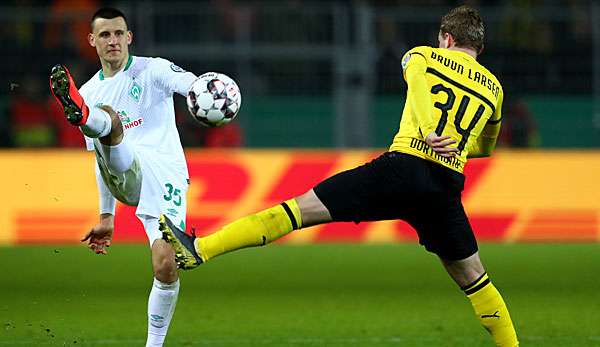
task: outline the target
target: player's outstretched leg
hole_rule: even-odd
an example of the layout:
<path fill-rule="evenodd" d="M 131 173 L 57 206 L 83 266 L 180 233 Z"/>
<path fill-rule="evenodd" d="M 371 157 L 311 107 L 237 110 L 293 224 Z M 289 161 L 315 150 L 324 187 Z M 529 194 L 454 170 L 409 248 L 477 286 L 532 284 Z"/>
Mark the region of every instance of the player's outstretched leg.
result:
<path fill-rule="evenodd" d="M 302 219 L 300 209 L 296 199 L 290 199 L 280 204 L 241 218 L 236 220 L 231 223 L 224 226 L 219 230 L 209 235 L 197 239 L 195 243 L 196 248 L 204 261 L 208 260 L 225 253 L 248 247 L 263 246 L 276 240 L 284 236 L 292 231 L 302 227 Z"/>
<path fill-rule="evenodd" d="M 49 79 L 51 91 L 57 102 L 63 109 L 67 121 L 74 126 L 79 126 L 82 132 L 87 136 L 93 138 L 104 138 L 111 134 L 111 130 L 115 122 L 109 114 L 105 106 L 89 108 L 80 94 L 72 77 L 68 69 L 63 65 L 58 64 L 52 68 Z M 115 112 L 116 122 L 121 124 Z"/>
<path fill-rule="evenodd" d="M 241 218 L 223 227 L 219 230 L 207 236 L 198 238 L 188 235 L 174 227 L 166 217 L 161 218 L 161 229 L 163 233 L 163 239 L 172 245 L 176 253 L 176 258 L 179 268 L 186 269 L 191 269 L 219 255 L 236 250 L 248 247 L 263 246 L 303 226 L 300 210 L 295 199 L 291 199 L 280 204 L 256 213 Z"/>
<path fill-rule="evenodd" d="M 195 235 L 189 235 L 177 228 L 165 215 L 161 215 L 159 222 L 159 230 L 162 231 L 163 236 L 163 240 L 167 241 L 173 248 L 175 252 L 175 258 L 178 268 L 186 270 L 195 268 L 203 262 L 195 248 L 194 243 L 196 238 Z"/>
<path fill-rule="evenodd" d="M 67 68 L 63 65 L 58 64 L 52 68 L 50 78 L 50 89 L 57 102 L 61 105 L 63 109 L 68 122 L 74 125 L 80 126 L 85 124 L 89 114 L 89 110 L 78 90 Z"/>

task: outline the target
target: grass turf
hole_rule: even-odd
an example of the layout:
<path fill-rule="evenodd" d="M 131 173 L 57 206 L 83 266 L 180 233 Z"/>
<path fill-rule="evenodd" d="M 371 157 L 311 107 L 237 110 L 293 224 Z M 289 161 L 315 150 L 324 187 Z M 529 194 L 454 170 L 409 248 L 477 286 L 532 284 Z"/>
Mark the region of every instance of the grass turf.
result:
<path fill-rule="evenodd" d="M 414 245 L 328 245 L 294 246 L 277 245 L 253 250 L 246 250 L 218 258 L 192 271 L 183 273 L 178 305 L 165 346 L 493 346 L 492 342 L 473 314 L 469 302 L 445 273 L 436 258 Z M 0 248 L 2 279 L 0 287 L 0 346 L 143 346 L 145 341 L 147 296 L 151 282 L 149 251 L 145 245 L 115 245 L 108 256 L 95 256 L 83 247 L 72 246 Z M 600 244 L 509 244 L 505 245 L 481 245 L 482 258 L 492 279 L 507 301 L 523 346 L 600 346 Z"/>

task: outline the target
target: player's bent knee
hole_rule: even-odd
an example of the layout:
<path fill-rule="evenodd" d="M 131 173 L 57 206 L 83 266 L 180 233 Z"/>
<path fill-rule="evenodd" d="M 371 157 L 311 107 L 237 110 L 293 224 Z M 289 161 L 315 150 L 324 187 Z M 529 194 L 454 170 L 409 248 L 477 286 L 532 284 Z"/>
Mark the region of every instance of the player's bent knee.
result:
<path fill-rule="evenodd" d="M 168 259 L 164 258 L 157 262 L 154 262 L 153 269 L 154 277 L 160 281 L 169 284 L 173 283 L 177 280 L 178 276 L 176 263 L 175 263 L 174 259 Z"/>
<path fill-rule="evenodd" d="M 301 212 L 302 222 L 302 226 L 305 227 L 326 223 L 332 221 L 332 218 L 327 208 L 315 193 L 313 189 L 295 198 Z"/>
<path fill-rule="evenodd" d="M 152 247 L 152 260 L 153 270 L 155 278 L 164 283 L 172 283 L 176 281 L 178 277 L 177 269 L 177 265 L 175 261 L 175 254 L 171 246 L 163 240 L 156 240 Z"/>
<path fill-rule="evenodd" d="M 114 146 L 119 144 L 122 142 L 124 135 L 124 131 L 122 123 L 119 117 L 115 112 L 110 113 L 111 121 L 111 130 L 109 134 L 103 137 L 98 138 L 102 144 L 110 146 Z"/>

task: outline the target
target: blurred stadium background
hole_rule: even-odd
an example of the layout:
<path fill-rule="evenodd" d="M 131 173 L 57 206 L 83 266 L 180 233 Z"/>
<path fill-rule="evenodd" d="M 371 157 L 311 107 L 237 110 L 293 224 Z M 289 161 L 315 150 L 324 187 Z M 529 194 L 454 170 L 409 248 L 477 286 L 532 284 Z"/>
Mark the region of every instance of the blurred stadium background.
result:
<path fill-rule="evenodd" d="M 79 135 L 72 138 L 45 109 L 48 96 L 46 76 L 50 67 L 59 61 L 69 65 L 78 81 L 85 82 L 98 68 L 97 56 L 86 40 L 90 15 L 100 4 L 116 4 L 126 11 L 134 35 L 133 54 L 165 57 L 196 73 L 210 70 L 225 71 L 238 79 L 245 97 L 236 135 L 229 129 L 212 141 L 207 139 L 205 128 L 182 129 L 183 141 L 188 146 L 228 145 L 250 147 L 306 147 L 317 148 L 386 147 L 394 133 L 405 90 L 398 61 L 406 50 L 417 45 L 435 45 L 440 16 L 458 2 L 438 0 L 412 1 L 239 1 L 223 0 L 192 2 L 130 1 L 117 2 L 56 0 L 3 2 L 0 16 L 3 63 L 0 68 L 6 86 L 0 103 L 2 119 L 0 144 L 5 147 L 80 147 Z M 487 25 L 485 52 L 480 61 L 500 77 L 507 95 L 505 125 L 501 144 L 507 147 L 572 148 L 592 148 L 600 145 L 597 134 L 600 85 L 600 13 L 598 2 L 573 0 L 549 1 L 496 0 L 492 1 L 466 1 L 480 6 Z M 189 122 L 184 110 L 179 110 L 182 124 Z"/>
<path fill-rule="evenodd" d="M 406 49 L 419 45 L 435 45 L 440 16 L 461 2 L 445 0 L 367 1 L 137 1 L 57 0 L 53 1 L 5 1 L 0 4 L 0 71 L 4 84 L 0 99 L 0 175 L 4 194 L 0 216 L 0 257 L 10 289 L 0 288 L 0 333 L 0 345 L 142 345 L 145 328 L 144 308 L 150 273 L 144 234 L 130 207 L 119 206 L 112 261 L 90 256 L 77 240 L 98 218 L 92 154 L 85 152 L 80 133 L 65 123 L 49 94 L 47 76 L 52 64 L 65 63 L 81 84 L 100 68 L 94 51 L 86 42 L 91 14 L 102 4 L 123 8 L 134 34 L 133 55 L 162 56 L 195 73 L 222 71 L 239 81 L 244 101 L 236 122 L 222 128 L 206 129 L 192 123 L 182 97 L 176 97 L 177 121 L 189 162 L 192 184 L 189 193 L 188 224 L 204 233 L 237 217 L 302 192 L 332 173 L 361 164 L 384 150 L 396 132 L 406 89 L 399 62 Z M 479 8 L 486 23 L 486 46 L 480 61 L 500 78 L 505 92 L 504 123 L 496 157 L 472 161 L 468 166 L 464 202 L 484 251 L 483 257 L 509 301 L 525 346 L 600 346 L 600 288 L 594 279 L 600 271 L 598 243 L 600 236 L 600 6 L 597 1 L 556 0 L 464 1 Z M 485 346 L 490 344 L 458 293 L 432 258 L 416 247 L 397 243 L 415 243 L 414 233 L 402 222 L 335 224 L 311 228 L 287 237 L 281 245 L 215 260 L 216 265 L 185 276 L 191 287 L 183 294 L 168 342 L 172 345 L 261 346 L 303 345 L 326 346 Z M 203 339 L 194 339 L 194 324 L 182 318 L 196 313 L 189 305 L 207 305 L 191 293 L 201 292 L 211 299 L 212 316 L 204 317 Z M 449 307 L 467 326 L 442 321 L 434 314 L 438 306 Z M 110 303 L 93 317 L 85 316 L 88 300 Z M 115 283 L 133 293 L 117 300 L 109 294 Z M 350 303 L 357 294 L 365 304 L 358 308 L 371 318 L 367 324 Z M 233 336 L 222 327 L 236 322 L 249 327 Z M 236 296 L 234 314 L 216 303 L 233 299 L 222 292 Z M 287 321 L 276 336 L 256 331 Z M 309 308 L 308 319 L 298 321 L 288 312 Z M 394 301 L 424 300 L 424 306 L 395 306 Z M 414 314 L 401 329 L 387 321 L 404 320 L 407 309 Z M 366 262 L 383 275 L 377 276 L 355 259 L 381 258 Z M 117 311 L 132 325 L 109 323 Z M 308 293 L 290 300 L 290 289 Z M 348 242 L 378 245 L 339 246 Z M 345 246 L 354 260 L 344 259 Z M 378 311 L 374 306 L 398 308 Z M 246 264 L 259 263 L 260 270 Z"/>

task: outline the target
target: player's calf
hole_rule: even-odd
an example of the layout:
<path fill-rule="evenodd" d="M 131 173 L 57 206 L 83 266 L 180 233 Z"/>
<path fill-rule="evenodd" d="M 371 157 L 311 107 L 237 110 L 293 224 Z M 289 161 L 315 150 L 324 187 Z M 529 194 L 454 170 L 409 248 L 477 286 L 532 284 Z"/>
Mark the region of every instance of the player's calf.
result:
<path fill-rule="evenodd" d="M 116 112 L 108 105 L 102 105 L 97 108 L 107 113 L 110 118 L 110 125 L 108 134 L 102 133 L 103 136 L 99 137 L 100 143 L 109 146 L 114 146 L 120 144 L 124 136 L 124 129 L 120 118 Z"/>
<path fill-rule="evenodd" d="M 507 307 L 501 295 L 489 279 L 486 272 L 475 281 L 468 285 L 461 288 L 467 296 L 471 302 L 476 315 L 484 328 L 490 333 L 497 346 L 504 347 L 515 347 L 520 345 Z"/>

